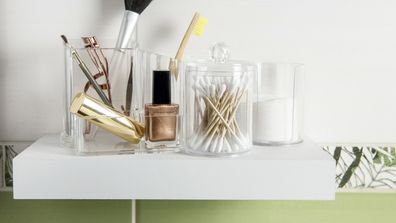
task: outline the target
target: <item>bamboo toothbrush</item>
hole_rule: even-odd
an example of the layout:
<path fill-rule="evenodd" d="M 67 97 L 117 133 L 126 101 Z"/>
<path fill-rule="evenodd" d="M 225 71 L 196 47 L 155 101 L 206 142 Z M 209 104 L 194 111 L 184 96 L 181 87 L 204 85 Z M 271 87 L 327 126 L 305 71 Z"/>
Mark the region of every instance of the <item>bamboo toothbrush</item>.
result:
<path fill-rule="evenodd" d="M 202 16 L 198 13 L 196 12 L 193 17 L 188 28 L 185 33 L 179 47 L 175 57 L 170 63 L 169 69 L 176 79 L 178 78 L 177 65 L 177 61 L 181 59 L 182 58 L 186 48 L 188 41 L 193 33 L 194 35 L 198 36 L 201 36 L 205 27 L 207 23 L 207 20 Z"/>

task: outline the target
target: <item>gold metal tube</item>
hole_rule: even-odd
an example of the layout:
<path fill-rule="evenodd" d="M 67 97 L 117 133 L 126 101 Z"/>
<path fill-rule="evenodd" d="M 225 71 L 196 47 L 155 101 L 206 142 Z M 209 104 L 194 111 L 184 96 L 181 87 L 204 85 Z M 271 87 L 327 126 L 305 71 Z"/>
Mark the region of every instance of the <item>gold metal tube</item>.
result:
<path fill-rule="evenodd" d="M 110 132 L 113 134 L 122 138 L 129 142 L 137 144 L 144 135 L 145 130 L 143 125 L 129 117 L 117 111 L 113 108 L 106 105 L 102 102 L 83 93 L 78 93 L 73 100 L 70 108 L 70 112 Z"/>

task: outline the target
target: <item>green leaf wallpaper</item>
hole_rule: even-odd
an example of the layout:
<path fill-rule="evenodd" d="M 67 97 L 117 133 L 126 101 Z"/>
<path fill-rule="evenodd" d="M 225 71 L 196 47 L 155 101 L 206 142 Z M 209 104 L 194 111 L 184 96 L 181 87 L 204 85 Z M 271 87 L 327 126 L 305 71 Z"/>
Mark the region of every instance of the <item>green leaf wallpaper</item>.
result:
<path fill-rule="evenodd" d="M 15 149 L 13 145 L 0 145 L 0 189 L 11 188 L 13 185 L 13 176 L 12 161 L 14 157 L 18 154 Z"/>
<path fill-rule="evenodd" d="M 3 183 L 4 181 L 4 174 L 5 176 L 3 169 L 4 169 L 3 165 L 4 167 L 3 156 L 4 156 L 3 153 L 3 149 L 1 145 L 0 146 L 0 189 L 4 187 Z"/>
<path fill-rule="evenodd" d="M 355 146 L 327 146 L 323 149 L 335 158 L 336 162 L 336 187 L 350 189 L 364 189 L 368 188 L 373 189 L 396 189 L 396 147 L 379 147 L 363 146 L 359 147 Z"/>

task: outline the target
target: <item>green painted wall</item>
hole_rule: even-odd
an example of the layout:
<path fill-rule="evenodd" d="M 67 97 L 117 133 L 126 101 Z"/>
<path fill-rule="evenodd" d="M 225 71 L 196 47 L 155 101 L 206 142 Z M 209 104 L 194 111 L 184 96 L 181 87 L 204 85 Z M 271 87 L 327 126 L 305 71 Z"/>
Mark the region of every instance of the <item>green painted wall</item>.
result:
<path fill-rule="evenodd" d="M 256 223 L 285 223 L 289 222 L 298 223 L 351 223 L 396 222 L 396 193 L 338 193 L 335 201 L 138 201 L 138 223 L 208 223 L 212 222 L 221 223 L 239 223 L 243 222 Z M 131 222 L 131 205 L 129 201 L 78 201 L 74 200 L 62 201 L 41 201 L 13 200 L 11 193 L 2 192 L 0 196 L 0 223 L 48 223 L 52 222 L 63 223 L 100 223 L 104 222 L 118 223 Z"/>

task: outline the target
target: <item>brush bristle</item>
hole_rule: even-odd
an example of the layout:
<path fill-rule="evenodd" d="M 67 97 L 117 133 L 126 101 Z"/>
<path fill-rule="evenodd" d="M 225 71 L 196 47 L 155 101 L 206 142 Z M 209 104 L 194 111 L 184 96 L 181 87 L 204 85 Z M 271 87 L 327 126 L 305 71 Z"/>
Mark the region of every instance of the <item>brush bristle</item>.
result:
<path fill-rule="evenodd" d="M 204 17 L 200 16 L 195 26 L 193 31 L 196 36 L 201 36 L 206 25 L 207 25 L 208 21 Z"/>
<path fill-rule="evenodd" d="M 124 0 L 125 5 L 125 9 L 131 11 L 135 12 L 139 14 L 141 14 L 147 7 L 151 2 L 153 0 Z"/>

